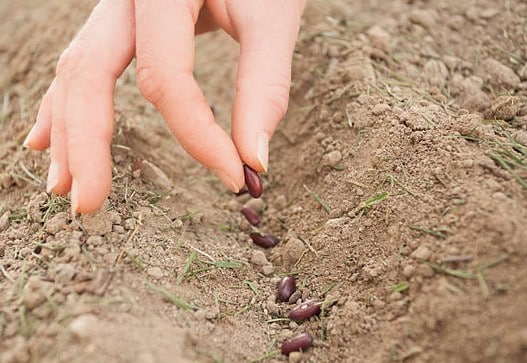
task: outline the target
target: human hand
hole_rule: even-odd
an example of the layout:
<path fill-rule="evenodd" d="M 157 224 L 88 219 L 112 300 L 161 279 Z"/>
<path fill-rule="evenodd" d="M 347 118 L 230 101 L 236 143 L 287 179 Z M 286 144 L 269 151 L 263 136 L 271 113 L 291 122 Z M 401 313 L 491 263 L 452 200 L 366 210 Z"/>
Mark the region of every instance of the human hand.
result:
<path fill-rule="evenodd" d="M 244 184 L 242 161 L 261 173 L 267 169 L 268 142 L 287 108 L 290 83 L 291 59 L 305 0 L 268 0 L 264 1 L 242 0 L 156 0 L 102 0 L 93 11 L 85 25 L 59 59 L 55 78 L 42 100 L 35 125 L 23 144 L 38 151 L 50 147 L 50 165 L 47 184 L 48 193 L 64 194 L 71 190 L 72 212 L 86 213 L 98 209 L 108 195 L 111 183 L 111 159 L 110 148 L 114 119 L 113 94 L 116 80 L 132 60 L 134 53 L 137 59 L 137 80 L 140 91 L 160 112 L 176 137 L 188 153 L 211 170 L 233 191 L 238 191 Z M 240 58 L 232 116 L 232 140 L 214 120 L 213 115 L 193 76 L 194 35 L 221 27 L 240 43 Z"/>

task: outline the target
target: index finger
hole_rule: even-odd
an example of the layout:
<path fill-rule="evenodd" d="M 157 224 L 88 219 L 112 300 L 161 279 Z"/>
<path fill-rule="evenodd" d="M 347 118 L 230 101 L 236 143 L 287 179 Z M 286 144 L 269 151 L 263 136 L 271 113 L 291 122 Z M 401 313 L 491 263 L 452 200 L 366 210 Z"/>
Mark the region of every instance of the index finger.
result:
<path fill-rule="evenodd" d="M 136 0 L 136 38 L 137 78 L 139 87 L 144 96 L 158 109 L 185 150 L 198 161 L 215 172 L 232 191 L 237 192 L 244 183 L 242 165 L 237 151 L 231 139 L 215 121 L 209 106 L 193 76 L 194 46 L 194 29 L 202 2 L 187 0 Z"/>

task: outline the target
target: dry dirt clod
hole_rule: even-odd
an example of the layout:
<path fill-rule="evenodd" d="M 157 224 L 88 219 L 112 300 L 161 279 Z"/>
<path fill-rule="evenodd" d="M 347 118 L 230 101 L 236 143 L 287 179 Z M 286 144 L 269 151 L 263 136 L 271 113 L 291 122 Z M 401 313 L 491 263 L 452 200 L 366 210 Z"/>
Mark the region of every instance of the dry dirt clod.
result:
<path fill-rule="evenodd" d="M 482 63 L 482 69 L 483 75 L 488 82 L 497 87 L 503 87 L 509 89 L 514 89 L 518 87 L 521 81 L 518 75 L 512 69 L 495 59 L 491 58 L 486 58 Z"/>
<path fill-rule="evenodd" d="M 274 266 L 271 264 L 269 264 L 262 267 L 262 273 L 266 276 L 271 276 L 274 272 Z"/>
<path fill-rule="evenodd" d="M 147 270 L 147 274 L 151 277 L 158 280 L 163 278 L 164 274 L 161 268 L 156 266 L 152 267 L 149 267 Z"/>
<path fill-rule="evenodd" d="M 5 363 L 27 363 L 31 361 L 31 355 L 29 349 L 28 343 L 26 343 L 24 338 L 20 337 L 11 341 L 9 346 L 6 351 L 0 353 L 0 362 Z"/>
<path fill-rule="evenodd" d="M 285 256 L 289 265 L 295 264 L 300 258 L 304 252 L 306 248 L 303 242 L 299 238 L 292 237 L 286 243 L 284 248 Z"/>
<path fill-rule="evenodd" d="M 338 150 L 334 150 L 329 153 L 325 154 L 322 158 L 322 163 L 323 165 L 333 167 L 337 165 L 342 159 L 342 153 Z"/>
<path fill-rule="evenodd" d="M 141 178 L 146 182 L 150 183 L 161 190 L 166 191 L 172 188 L 173 184 L 165 173 L 157 166 L 151 162 L 146 160 L 142 160 L 140 168 L 141 174 Z"/>
<path fill-rule="evenodd" d="M 91 236 L 103 236 L 112 231 L 112 224 L 111 219 L 107 211 L 100 210 L 99 211 L 89 214 L 82 215 L 80 218 L 81 224 L 86 233 Z"/>
<path fill-rule="evenodd" d="M 55 234 L 64 228 L 67 224 L 69 220 L 69 214 L 66 212 L 60 212 L 48 220 L 46 222 L 44 226 L 45 231 L 51 234 Z"/>
<path fill-rule="evenodd" d="M 384 29 L 378 25 L 375 25 L 368 29 L 366 33 L 370 39 L 374 47 L 386 52 L 390 50 L 390 46 L 391 38 L 389 33 Z"/>
<path fill-rule="evenodd" d="M 77 317 L 71 321 L 68 327 L 68 331 L 71 335 L 72 338 L 82 341 L 88 339 L 92 334 L 96 333 L 96 328 L 98 324 L 98 319 L 95 315 L 89 314 L 85 314 Z"/>
<path fill-rule="evenodd" d="M 76 269 L 75 265 L 71 264 L 58 264 L 55 268 L 55 283 L 59 285 L 65 286 L 66 285 L 73 279 L 76 273 Z"/>
<path fill-rule="evenodd" d="M 253 250 L 252 253 L 250 260 L 251 262 L 252 263 L 258 266 L 265 266 L 269 264 L 269 262 L 264 252 L 259 250 Z"/>
<path fill-rule="evenodd" d="M 520 101 L 518 97 L 508 96 L 500 96 L 493 102 L 491 107 L 485 113 L 486 118 L 492 118 L 500 120 L 510 121 L 516 116 L 519 110 L 520 106 Z"/>
<path fill-rule="evenodd" d="M 26 287 L 23 293 L 22 300 L 22 304 L 27 308 L 31 310 L 35 308 L 46 301 L 46 296 L 52 294 L 52 284 L 43 281 L 37 276 L 31 276 L 28 280 Z"/>
<path fill-rule="evenodd" d="M 294 351 L 296 352 L 292 352 L 289 354 L 288 361 L 290 363 L 299 363 L 301 362 L 303 357 L 303 353 L 302 352 L 298 352 Z"/>
<path fill-rule="evenodd" d="M 48 200 L 48 195 L 43 192 L 41 193 L 35 193 L 31 198 L 27 206 L 28 220 L 36 222 L 42 222 L 43 216 L 43 212 L 41 208 Z"/>
<path fill-rule="evenodd" d="M 281 122 L 270 146 L 271 175 L 266 204 L 248 194 L 236 198 L 225 192 L 203 167 L 188 156 L 153 106 L 140 100 L 135 67 L 128 67 L 117 84 L 115 133 L 112 142 L 112 185 L 106 209 L 111 230 L 102 224 L 86 233 L 80 216 L 71 221 L 50 221 L 58 213 L 69 211 L 69 198 L 44 194 L 50 155 L 21 148 L 21 136 L 27 135 L 65 44 L 78 32 L 98 1 L 52 0 L 0 1 L 0 108 L 0 217 L 9 210 L 8 225 L 0 233 L 0 362 L 139 362 L 203 363 L 218 358 L 230 363 L 254 360 L 275 350 L 264 342 L 285 340 L 309 330 L 316 349 L 265 358 L 265 362 L 354 361 L 521 362 L 527 351 L 525 309 L 527 278 L 523 256 L 527 255 L 526 193 L 518 177 L 527 180 L 524 149 L 516 143 L 527 144 L 527 68 L 524 51 L 526 0 L 361 1 L 337 0 L 308 2 L 295 48 L 287 122 Z M 199 38 L 196 45 L 196 80 L 216 105 L 216 123 L 224 130 L 230 129 L 229 106 L 237 90 L 232 86 L 238 50 L 229 39 L 213 32 Z M 274 248 L 266 251 L 249 241 L 250 227 L 238 212 L 246 204 L 262 215 L 263 232 L 286 238 Z M 289 310 L 314 296 L 324 296 L 323 317 L 296 322 L 283 320 Z M 49 298 L 30 310 L 23 305 L 27 279 L 30 275 L 51 282 Z M 297 273 L 299 288 L 285 303 L 277 302 L 277 282 L 287 273 Z M 200 307 L 197 313 L 177 307 L 150 289 L 149 281 Z M 315 186 L 321 198 L 334 207 L 329 215 L 304 193 L 303 184 Z M 446 239 L 407 229 L 414 224 L 451 230 Z M 348 212 L 386 191 L 390 195 L 359 216 Z M 453 270 L 477 273 L 478 266 L 486 266 L 482 282 L 450 275 Z M 72 318 L 90 313 L 96 318 L 76 329 L 67 330 Z M 487 72 L 482 65 L 486 57 L 501 63 L 497 73 Z M 252 250 L 260 250 L 261 265 L 251 263 Z M 439 263 L 451 271 L 436 272 L 427 261 Z M 203 219 L 177 217 L 202 211 Z M 157 166 L 151 178 L 144 159 Z M 511 170 L 489 155 L 502 155 Z M 175 326 L 191 326 L 190 338 Z M 394 287 L 404 288 L 406 282 L 410 289 L 394 294 Z M 179 188 L 162 197 L 173 185 Z M 468 256 L 474 260 L 446 258 Z M 147 270 L 158 265 L 163 271 Z"/>
<path fill-rule="evenodd" d="M 432 252 L 428 246 L 422 245 L 423 246 L 419 246 L 411 255 L 411 257 L 416 259 L 423 260 L 428 260 L 431 256 Z"/>

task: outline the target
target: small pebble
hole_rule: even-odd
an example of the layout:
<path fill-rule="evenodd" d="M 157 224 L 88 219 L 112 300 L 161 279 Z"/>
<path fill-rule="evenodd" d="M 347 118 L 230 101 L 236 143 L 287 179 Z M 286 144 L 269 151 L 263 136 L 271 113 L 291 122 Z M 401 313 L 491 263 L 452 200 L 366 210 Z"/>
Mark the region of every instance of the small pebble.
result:
<path fill-rule="evenodd" d="M 500 86 L 509 89 L 513 89 L 517 87 L 521 82 L 519 77 L 514 71 L 514 70 L 507 66 L 497 60 L 491 58 L 487 58 L 482 62 L 481 66 L 482 70 L 482 74 L 486 77 L 491 84 L 498 87 Z"/>
<path fill-rule="evenodd" d="M 55 234 L 64 228 L 67 224 L 69 220 L 69 214 L 66 212 L 59 212 L 51 218 L 47 220 L 44 226 L 45 231 L 51 234 Z"/>
<path fill-rule="evenodd" d="M 323 155 L 322 160 L 322 164 L 326 166 L 334 167 L 335 166 L 342 160 L 342 154 L 339 150 L 335 150 Z"/>
<path fill-rule="evenodd" d="M 265 276 L 269 276 L 273 274 L 274 272 L 274 266 L 271 264 L 270 264 L 262 267 L 262 272 Z"/>
<path fill-rule="evenodd" d="M 420 246 L 409 256 L 416 259 L 424 260 L 428 260 L 431 256 L 432 252 L 428 246 L 423 245 L 421 246 Z"/>
<path fill-rule="evenodd" d="M 125 228 L 123 226 L 119 225 L 113 225 L 112 230 L 114 232 L 120 234 L 124 234 L 125 232 Z"/>
<path fill-rule="evenodd" d="M 112 224 L 110 216 L 106 211 L 100 210 L 94 213 L 82 215 L 80 219 L 83 228 L 88 235 L 92 236 L 97 235 L 102 236 L 112 231 Z"/>
<path fill-rule="evenodd" d="M 374 116 L 378 116 L 390 110 L 390 106 L 389 105 L 384 103 L 380 103 L 380 104 L 375 105 L 373 109 L 372 108 L 372 113 Z"/>
<path fill-rule="evenodd" d="M 162 269 L 159 267 L 151 267 L 147 269 L 147 274 L 151 277 L 155 279 L 162 279 L 164 276 Z"/>
<path fill-rule="evenodd" d="M 302 360 L 303 354 L 304 353 L 295 351 L 296 352 L 292 352 L 289 354 L 288 361 L 290 363 L 300 363 Z"/>
<path fill-rule="evenodd" d="M 142 160 L 140 167 L 140 175 L 143 180 L 152 184 L 156 187 L 162 190 L 168 190 L 172 188 L 173 184 L 167 175 L 158 167 L 154 164 L 148 161 Z"/>
<path fill-rule="evenodd" d="M 276 209 L 281 210 L 287 207 L 287 199 L 285 195 L 280 195 L 276 197 L 273 204 Z"/>
<path fill-rule="evenodd" d="M 71 336 L 79 340 L 83 340 L 87 338 L 92 334 L 96 332 L 96 326 L 98 322 L 98 318 L 91 314 L 85 314 L 78 317 L 71 321 L 68 327 L 68 330 Z"/>
<path fill-rule="evenodd" d="M 59 285 L 63 285 L 63 286 L 69 283 L 74 277 L 76 273 L 76 269 L 74 265 L 72 264 L 58 264 L 55 268 L 55 272 L 56 274 L 55 279 L 55 283 Z"/>
<path fill-rule="evenodd" d="M 288 300 L 289 303 L 292 304 L 296 303 L 300 298 L 301 300 L 302 292 L 301 290 L 296 290 L 290 297 Z"/>
<path fill-rule="evenodd" d="M 132 218 L 127 218 L 126 220 L 125 218 L 123 225 L 126 230 L 133 230 L 135 227 L 135 220 Z"/>
<path fill-rule="evenodd" d="M 260 250 L 253 250 L 252 253 L 250 261 L 254 264 L 260 266 L 265 266 L 269 264 L 269 263 L 266 256 L 264 252 Z"/>

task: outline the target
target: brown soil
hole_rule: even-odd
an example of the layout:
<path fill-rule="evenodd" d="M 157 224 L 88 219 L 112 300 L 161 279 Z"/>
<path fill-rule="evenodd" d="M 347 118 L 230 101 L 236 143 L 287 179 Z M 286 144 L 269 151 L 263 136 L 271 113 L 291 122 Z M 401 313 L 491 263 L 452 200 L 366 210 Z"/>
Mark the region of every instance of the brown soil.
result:
<path fill-rule="evenodd" d="M 265 252 L 252 244 L 247 234 L 252 230 L 239 211 L 248 198 L 232 196 L 209 172 L 188 157 L 173 138 L 157 112 L 137 93 L 133 68 L 128 69 L 118 83 L 116 99 L 117 117 L 113 150 L 114 184 L 107 204 L 100 213 L 70 220 L 68 200 L 43 193 L 48 156 L 25 149 L 20 146 L 36 115 L 39 100 L 52 78 L 57 58 L 87 16 L 94 2 L 48 1 L 0 2 L 0 95 L 3 99 L 0 115 L 0 362 L 281 362 L 289 360 L 278 351 L 281 340 L 307 331 L 314 336 L 314 346 L 304 353 L 290 355 L 289 361 L 320 362 L 527 362 L 527 94 L 527 3 L 518 1 L 312 1 L 306 13 L 294 61 L 294 81 L 290 111 L 274 137 L 263 199 L 255 205 L 263 209 L 261 230 L 281 237 L 281 244 Z M 219 32 L 198 39 L 196 73 L 223 126 L 228 126 L 238 48 Z M 298 300 L 317 298 L 325 301 L 321 315 L 301 324 L 284 319 L 292 305 L 275 302 L 275 285 L 282 275 L 295 273 L 301 290 Z"/>

